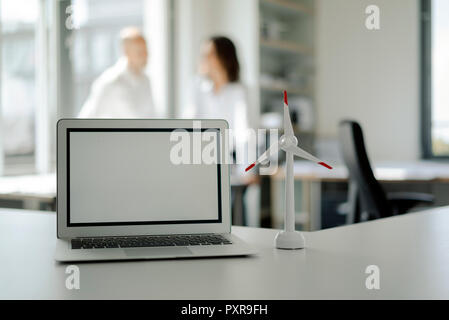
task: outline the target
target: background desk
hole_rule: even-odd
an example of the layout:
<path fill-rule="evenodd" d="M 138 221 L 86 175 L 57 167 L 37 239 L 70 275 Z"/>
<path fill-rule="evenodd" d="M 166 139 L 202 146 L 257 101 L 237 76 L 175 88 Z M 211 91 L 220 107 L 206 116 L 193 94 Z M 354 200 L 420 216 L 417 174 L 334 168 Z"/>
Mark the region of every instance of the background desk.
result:
<path fill-rule="evenodd" d="M 0 177 L 0 204 L 4 207 L 23 207 L 24 209 L 37 210 L 56 210 L 56 174 L 42 174 L 40 175 L 30 175 L 18 176 Z"/>
<path fill-rule="evenodd" d="M 333 170 L 329 170 L 308 161 L 295 161 L 294 171 L 295 175 L 296 222 L 306 230 L 318 230 L 327 226 L 323 219 L 323 215 L 336 214 L 335 208 L 324 207 L 324 201 L 345 202 L 347 194 L 348 171 L 344 165 L 335 165 Z M 375 176 L 389 192 L 402 191 L 416 191 L 434 194 L 436 199 L 435 206 L 449 205 L 448 193 L 449 195 L 449 163 L 432 161 L 421 161 L 399 162 L 389 161 L 373 163 L 373 168 Z M 271 181 L 271 208 L 273 227 L 282 228 L 284 209 L 284 168 L 280 167 L 276 174 L 269 177 Z M 331 190 L 324 197 L 325 187 Z M 341 220 L 346 220 L 342 215 Z"/>
<path fill-rule="evenodd" d="M 55 214 L 51 213 L 12 210 L 0 210 L 0 299 L 203 299 L 333 299 L 425 299 L 440 298 L 449 299 L 449 207 L 429 211 L 304 234 L 308 245 L 305 250 L 291 251 L 273 249 L 273 239 L 277 230 L 234 227 L 233 232 L 261 251 L 257 256 L 249 257 L 122 262 L 78 263 L 80 270 L 80 290 L 66 290 L 65 285 L 65 265 L 53 261 L 55 242 Z M 365 286 L 365 268 L 372 263 L 380 267 L 380 290 L 367 290 Z"/>
<path fill-rule="evenodd" d="M 48 174 L 0 177 L 0 207 L 7 208 L 21 208 L 31 210 L 39 210 L 56 211 L 56 173 L 52 174 Z M 234 175 L 230 178 L 232 194 L 235 198 L 233 202 L 233 221 L 239 225 L 245 225 L 245 220 L 243 198 L 249 183 L 240 176 Z"/>

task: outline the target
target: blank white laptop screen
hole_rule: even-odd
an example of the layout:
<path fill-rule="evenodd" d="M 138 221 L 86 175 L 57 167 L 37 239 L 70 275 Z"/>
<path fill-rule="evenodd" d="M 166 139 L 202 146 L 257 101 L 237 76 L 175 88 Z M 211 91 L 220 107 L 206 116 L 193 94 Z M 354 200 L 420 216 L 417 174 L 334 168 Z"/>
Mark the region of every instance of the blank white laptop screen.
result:
<path fill-rule="evenodd" d="M 206 223 L 221 222 L 221 209 L 220 164 L 174 164 L 170 158 L 171 149 L 177 142 L 170 141 L 170 136 L 173 129 L 68 129 L 67 141 L 68 145 L 68 226 L 185 223 Z M 219 132 L 217 128 L 216 134 L 217 151 L 219 155 Z M 192 134 L 191 129 L 187 134 L 191 138 Z"/>

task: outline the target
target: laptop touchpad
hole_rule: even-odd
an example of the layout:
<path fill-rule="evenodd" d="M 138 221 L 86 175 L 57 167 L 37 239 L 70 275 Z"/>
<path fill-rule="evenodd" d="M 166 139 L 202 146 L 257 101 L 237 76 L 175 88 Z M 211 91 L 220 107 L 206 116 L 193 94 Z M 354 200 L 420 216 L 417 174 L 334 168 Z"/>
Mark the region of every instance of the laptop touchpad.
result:
<path fill-rule="evenodd" d="M 125 253 L 128 257 L 168 257 L 185 256 L 192 255 L 192 251 L 187 248 L 183 247 L 170 247 L 166 248 L 144 248 L 128 249 L 124 249 Z"/>

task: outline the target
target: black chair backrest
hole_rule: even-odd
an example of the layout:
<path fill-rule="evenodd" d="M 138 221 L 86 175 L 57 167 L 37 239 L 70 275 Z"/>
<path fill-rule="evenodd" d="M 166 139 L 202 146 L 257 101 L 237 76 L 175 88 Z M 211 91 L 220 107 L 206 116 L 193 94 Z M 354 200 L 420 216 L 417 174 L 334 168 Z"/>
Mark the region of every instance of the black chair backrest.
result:
<path fill-rule="evenodd" d="M 392 215 L 392 210 L 387 200 L 385 191 L 375 177 L 372 170 L 365 147 L 363 133 L 361 127 L 357 122 L 349 120 L 342 120 L 339 126 L 339 137 L 341 150 L 344 161 L 349 171 L 350 183 L 357 187 L 362 212 L 367 212 L 369 215 L 369 219 L 386 217 Z"/>

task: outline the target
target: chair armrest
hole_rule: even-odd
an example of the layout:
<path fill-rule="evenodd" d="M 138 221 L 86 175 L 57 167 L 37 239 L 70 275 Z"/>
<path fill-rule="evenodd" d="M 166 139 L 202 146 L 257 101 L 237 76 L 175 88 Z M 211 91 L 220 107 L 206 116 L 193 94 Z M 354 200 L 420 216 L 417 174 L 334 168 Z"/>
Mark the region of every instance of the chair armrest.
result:
<path fill-rule="evenodd" d="M 421 203 L 430 204 L 434 202 L 434 196 L 430 194 L 415 192 L 394 192 L 387 194 L 387 198 L 393 210 L 393 214 L 400 214 L 405 213 L 412 208 Z"/>

